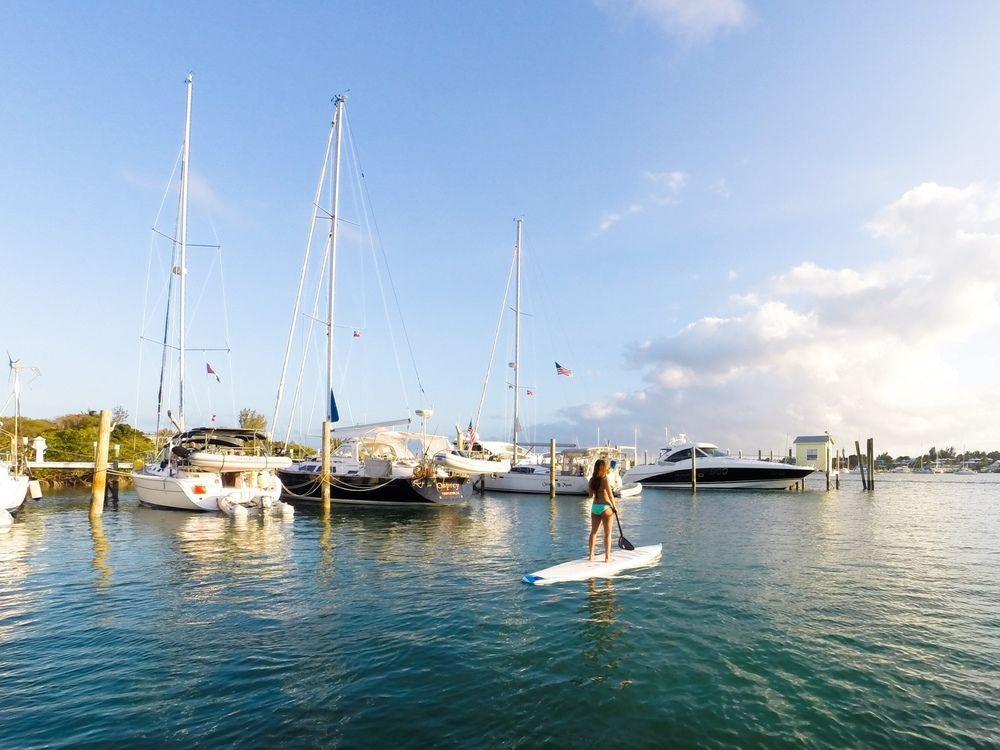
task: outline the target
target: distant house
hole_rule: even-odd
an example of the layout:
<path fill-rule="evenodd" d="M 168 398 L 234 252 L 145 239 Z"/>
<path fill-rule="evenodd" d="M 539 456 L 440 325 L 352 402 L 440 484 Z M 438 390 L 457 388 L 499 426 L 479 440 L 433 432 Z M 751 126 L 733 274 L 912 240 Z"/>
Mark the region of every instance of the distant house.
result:
<path fill-rule="evenodd" d="M 796 464 L 802 466 L 812 466 L 819 470 L 824 471 L 832 467 L 832 461 L 836 453 L 835 440 L 827 433 L 816 436 L 798 436 L 794 440 Z"/>

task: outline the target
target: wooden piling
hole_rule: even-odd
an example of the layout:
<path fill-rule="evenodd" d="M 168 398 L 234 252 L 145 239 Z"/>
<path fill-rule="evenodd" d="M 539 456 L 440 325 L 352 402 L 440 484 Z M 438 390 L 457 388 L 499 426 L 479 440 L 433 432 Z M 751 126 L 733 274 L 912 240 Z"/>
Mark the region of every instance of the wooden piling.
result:
<path fill-rule="evenodd" d="M 774 458 L 773 457 L 773 451 L 772 449 L 769 453 L 769 461 L 772 462 L 773 462 Z"/>
<path fill-rule="evenodd" d="M 105 491 L 106 487 L 111 427 L 111 411 L 102 409 L 100 417 L 98 440 L 94 466 L 90 510 L 90 515 L 97 518 L 103 514 Z"/>
<path fill-rule="evenodd" d="M 863 489 L 868 490 L 868 485 L 865 476 L 866 474 L 865 463 L 862 457 L 859 441 L 855 441 L 856 456 L 858 468 L 861 475 Z"/>
<path fill-rule="evenodd" d="M 696 463 L 696 454 L 697 450 L 696 445 L 692 440 L 691 459 L 691 488 L 692 492 L 696 492 L 697 488 Z"/>
<path fill-rule="evenodd" d="M 322 434 L 322 446 L 321 450 L 322 462 L 322 502 L 325 511 L 329 511 L 331 499 L 331 483 L 332 479 L 331 472 L 331 435 L 332 423 L 324 420 Z"/>
<path fill-rule="evenodd" d="M 868 485 L 868 490 L 874 490 L 875 457 L 874 450 L 874 443 L 873 438 L 869 437 L 867 440 L 868 466 L 869 470 Z"/>
<path fill-rule="evenodd" d="M 760 448 L 758 451 L 758 460 L 762 460 L 762 451 Z"/>
<path fill-rule="evenodd" d="M 644 465 L 649 463 L 648 454 L 648 450 L 644 450 L 643 455 L 643 461 Z"/>
<path fill-rule="evenodd" d="M 556 497 L 556 442 L 554 438 L 550 440 L 550 497 Z"/>

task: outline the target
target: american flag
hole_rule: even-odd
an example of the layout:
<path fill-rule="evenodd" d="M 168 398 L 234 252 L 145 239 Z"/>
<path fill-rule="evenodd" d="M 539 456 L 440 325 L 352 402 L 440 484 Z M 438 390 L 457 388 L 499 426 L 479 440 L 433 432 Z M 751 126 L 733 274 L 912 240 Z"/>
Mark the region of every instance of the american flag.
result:
<path fill-rule="evenodd" d="M 526 395 L 529 396 L 534 396 L 534 391 L 529 389 L 529 390 L 526 391 Z"/>
<path fill-rule="evenodd" d="M 211 422 L 213 425 L 216 421 L 216 416 L 217 415 L 213 414 L 211 416 Z"/>
<path fill-rule="evenodd" d="M 353 333 L 353 338 L 360 338 L 362 337 L 362 333 L 358 330 L 354 330 Z"/>
<path fill-rule="evenodd" d="M 478 442 L 478 436 L 477 431 L 471 420 L 470 421 L 467 430 L 467 435 L 470 446 Z"/>
<path fill-rule="evenodd" d="M 212 367 L 209 363 L 206 362 L 206 374 L 210 376 L 215 376 L 217 382 L 221 383 L 221 379 L 216 371 Z"/>
<path fill-rule="evenodd" d="M 564 367 L 557 362 L 555 364 L 557 375 L 560 375 L 568 377 L 573 377 L 573 371 L 565 367 Z"/>

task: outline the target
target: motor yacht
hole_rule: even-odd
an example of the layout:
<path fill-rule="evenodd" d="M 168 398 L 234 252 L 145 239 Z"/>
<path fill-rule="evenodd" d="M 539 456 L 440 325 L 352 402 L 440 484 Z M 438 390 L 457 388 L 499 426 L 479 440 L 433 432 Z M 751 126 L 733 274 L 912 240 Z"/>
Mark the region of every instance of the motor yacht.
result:
<path fill-rule="evenodd" d="M 624 481 L 640 483 L 646 487 L 677 488 L 685 489 L 691 487 L 692 452 L 695 452 L 697 486 L 702 489 L 786 489 L 796 482 L 800 481 L 814 471 L 813 467 L 750 459 L 735 458 L 725 454 L 715 444 L 689 441 L 682 437 L 663 449 L 655 462 L 630 468 L 625 474 Z"/>

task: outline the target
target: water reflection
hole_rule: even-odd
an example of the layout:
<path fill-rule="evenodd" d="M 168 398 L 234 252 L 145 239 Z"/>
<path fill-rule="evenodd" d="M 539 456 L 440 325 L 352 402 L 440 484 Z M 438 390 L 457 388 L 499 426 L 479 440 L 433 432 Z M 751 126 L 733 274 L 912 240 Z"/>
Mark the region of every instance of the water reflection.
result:
<path fill-rule="evenodd" d="M 0 535 L 0 645 L 14 639 L 19 622 L 31 615 L 38 605 L 40 595 L 27 584 L 32 571 L 33 552 L 42 546 L 46 534 L 42 516 L 23 507 L 12 526 Z"/>
<path fill-rule="evenodd" d="M 92 564 L 97 575 L 96 584 L 96 589 L 99 594 L 104 594 L 109 591 L 112 581 L 112 568 L 109 562 L 110 545 L 104 533 L 103 520 L 101 516 L 90 516 L 90 530 L 93 547 L 93 559 Z"/>
<path fill-rule="evenodd" d="M 588 579 L 587 586 L 586 617 L 582 626 L 583 648 L 582 657 L 598 669 L 591 679 L 598 682 L 603 682 L 611 678 L 621 660 L 622 644 L 618 643 L 623 631 L 616 620 L 622 608 L 618 601 L 613 579 Z"/>
<path fill-rule="evenodd" d="M 291 524 L 282 519 L 267 515 L 249 518 L 239 523 L 226 516 L 209 513 L 180 513 L 139 507 L 135 510 L 136 520 L 144 528 L 157 530 L 173 555 L 165 568 L 178 579 L 177 584 L 186 584 L 187 595 L 198 600 L 212 600 L 224 596 L 226 587 L 242 581 L 280 582 L 292 565 L 289 543 Z"/>

